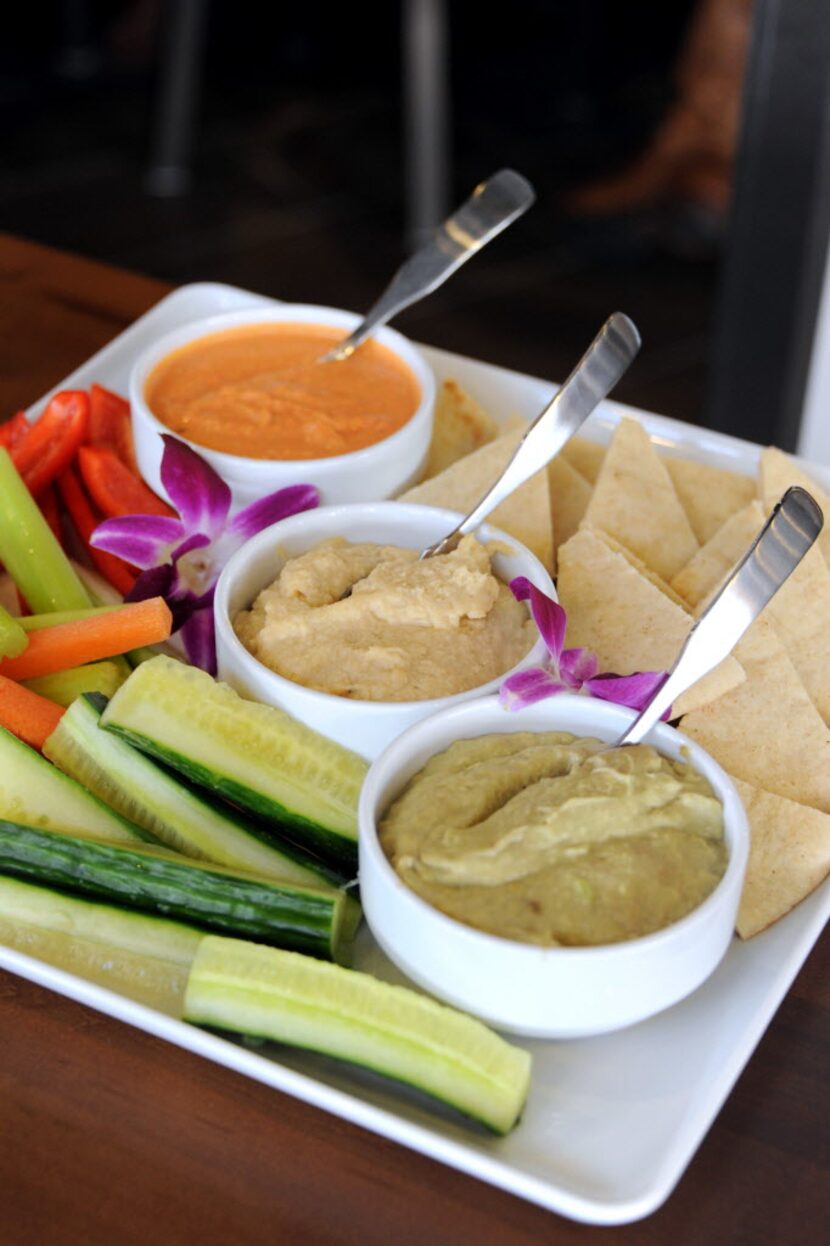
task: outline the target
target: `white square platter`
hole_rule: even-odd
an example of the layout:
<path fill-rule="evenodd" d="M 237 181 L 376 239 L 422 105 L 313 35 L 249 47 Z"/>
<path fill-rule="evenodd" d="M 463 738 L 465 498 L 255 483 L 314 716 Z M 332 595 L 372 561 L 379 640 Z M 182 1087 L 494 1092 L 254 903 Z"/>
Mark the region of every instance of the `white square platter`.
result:
<path fill-rule="evenodd" d="M 830 916 L 829 880 L 773 928 L 745 944 L 736 939 L 715 974 L 691 997 L 657 1017 L 614 1035 L 563 1042 L 527 1042 L 535 1063 L 530 1097 L 522 1121 L 508 1138 L 495 1139 L 466 1127 L 448 1113 L 433 1112 L 417 1097 L 323 1059 L 271 1045 L 255 1046 L 210 1034 L 15 951 L 0 947 L 1 967 L 506 1190 L 572 1219 L 599 1224 L 621 1224 L 649 1215 L 668 1197 L 704 1136 Z M 55 388 L 87 387 L 94 381 L 125 394 L 131 362 L 150 341 L 183 323 L 225 311 L 273 302 L 226 285 L 199 283 L 177 289 Z M 496 415 L 534 417 L 555 389 L 554 384 L 430 348 L 423 348 L 439 379 L 454 377 Z M 755 473 L 760 447 L 666 418 L 637 411 L 653 439 L 663 450 L 751 474 Z M 357 943 L 355 967 L 396 982 L 405 981 L 378 949 L 364 926 Z M 606 401 L 586 425 L 586 435 L 604 442 L 628 408 Z M 830 469 L 803 465 L 825 489 L 830 488 Z M 37 415 L 48 395 L 29 412 Z"/>

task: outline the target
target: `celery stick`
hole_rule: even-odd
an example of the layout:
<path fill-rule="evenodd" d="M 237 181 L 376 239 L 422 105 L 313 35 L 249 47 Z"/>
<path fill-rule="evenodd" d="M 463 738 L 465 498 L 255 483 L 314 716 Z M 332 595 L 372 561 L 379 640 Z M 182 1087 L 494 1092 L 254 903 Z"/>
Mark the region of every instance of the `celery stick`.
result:
<path fill-rule="evenodd" d="M 33 611 L 84 609 L 91 604 L 87 593 L 38 507 L 15 468 L 5 448 L 0 447 L 0 558 Z"/>
<path fill-rule="evenodd" d="M 111 606 L 98 606 L 77 610 L 56 611 L 22 617 L 15 620 L 25 633 L 65 622 L 70 622 L 111 612 L 120 607 L 113 605 Z"/>
<path fill-rule="evenodd" d="M 88 664 L 24 681 L 25 686 L 60 705 L 68 707 L 79 696 L 87 692 L 99 692 L 110 698 L 126 679 L 129 668 L 125 672 L 124 665 L 114 660 L 109 660 Z"/>
<path fill-rule="evenodd" d="M 12 616 L 0 604 L 0 658 L 11 657 L 16 657 L 26 649 L 28 642 L 28 638 L 24 630 L 20 625 L 19 621 Z"/>

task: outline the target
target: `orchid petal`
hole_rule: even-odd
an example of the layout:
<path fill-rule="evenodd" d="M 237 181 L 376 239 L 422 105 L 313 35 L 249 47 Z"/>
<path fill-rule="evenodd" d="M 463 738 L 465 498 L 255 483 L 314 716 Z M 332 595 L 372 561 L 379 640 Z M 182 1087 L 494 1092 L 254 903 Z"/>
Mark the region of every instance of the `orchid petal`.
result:
<path fill-rule="evenodd" d="M 272 524 L 291 515 L 319 506 L 320 496 L 316 487 L 310 484 L 299 484 L 284 487 L 265 497 L 251 503 L 236 514 L 227 524 L 226 533 L 242 540 L 246 540 Z"/>
<path fill-rule="evenodd" d="M 517 672 L 506 679 L 501 686 L 499 693 L 500 704 L 509 711 L 515 711 L 558 693 L 570 691 L 567 686 L 555 678 L 554 674 L 542 667 L 534 667 Z"/>
<path fill-rule="evenodd" d="M 188 660 L 193 664 L 215 676 L 217 670 L 215 646 L 214 615 L 212 607 L 206 607 L 193 613 L 181 629 L 181 636 Z"/>
<path fill-rule="evenodd" d="M 198 532 L 190 535 L 178 546 L 170 552 L 170 558 L 173 563 L 182 558 L 194 549 L 208 547 L 211 543 L 211 538 L 205 533 Z"/>
<path fill-rule="evenodd" d="M 509 586 L 515 598 L 519 601 L 529 600 L 531 612 L 541 636 L 554 660 L 558 663 L 563 649 L 566 625 L 566 613 L 560 605 L 535 586 L 524 576 L 513 578 Z"/>
<path fill-rule="evenodd" d="M 225 524 L 231 503 L 231 492 L 229 487 L 206 461 L 183 442 L 166 433 L 162 439 L 165 446 L 161 463 L 161 480 L 165 490 L 179 513 L 187 531 L 198 531 L 216 535 Z"/>
<path fill-rule="evenodd" d="M 570 684 L 575 688 L 579 688 L 587 681 L 597 677 L 599 670 L 599 663 L 595 654 L 586 648 L 573 648 L 563 651 L 559 664 L 560 672 L 564 681 Z"/>
<path fill-rule="evenodd" d="M 176 574 L 172 589 L 167 598 L 172 610 L 179 605 L 184 612 L 186 618 L 194 612 L 212 604 L 214 598 L 216 585 L 212 584 L 204 593 L 196 593 Z"/>
<path fill-rule="evenodd" d="M 640 711 L 648 702 L 667 677 L 667 672 L 662 672 L 640 672 L 627 676 L 619 676 L 611 674 L 602 674 L 585 682 L 584 687 L 592 696 L 619 704 Z M 662 716 L 664 720 L 671 716 L 668 709 Z"/>
<path fill-rule="evenodd" d="M 166 597 L 170 590 L 175 574 L 173 565 L 168 563 L 143 571 L 138 577 L 133 587 L 125 597 L 125 601 L 134 602 L 157 596 Z"/>
<path fill-rule="evenodd" d="M 169 558 L 169 548 L 184 537 L 185 529 L 180 521 L 171 517 L 151 515 L 128 515 L 103 521 L 90 536 L 90 545 L 120 557 L 133 565 L 146 570 Z"/>

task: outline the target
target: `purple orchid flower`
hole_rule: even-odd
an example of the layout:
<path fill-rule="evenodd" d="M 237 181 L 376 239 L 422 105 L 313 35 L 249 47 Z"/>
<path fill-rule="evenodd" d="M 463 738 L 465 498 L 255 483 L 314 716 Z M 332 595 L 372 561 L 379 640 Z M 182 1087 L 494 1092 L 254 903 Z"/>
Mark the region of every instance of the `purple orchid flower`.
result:
<path fill-rule="evenodd" d="M 135 601 L 162 595 L 173 614 L 173 631 L 179 631 L 189 661 L 213 674 L 217 673 L 212 603 L 217 579 L 227 560 L 247 539 L 278 520 L 319 505 L 319 492 L 310 483 L 285 487 L 245 507 L 229 520 L 231 490 L 212 467 L 187 445 L 171 435 L 163 435 L 164 447 L 161 464 L 161 481 L 180 518 L 141 514 L 105 520 L 92 534 L 91 545 L 119 556 L 142 570 L 126 600 Z"/>
<path fill-rule="evenodd" d="M 509 587 L 518 601 L 529 601 L 532 615 L 549 652 L 543 666 L 526 669 L 508 677 L 501 686 L 499 697 L 504 709 L 515 711 L 561 692 L 584 693 L 638 710 L 642 709 L 667 676 L 667 672 L 641 672 L 626 676 L 599 672 L 597 656 L 584 648 L 564 649 L 567 616 L 564 608 L 537 588 L 525 576 L 511 580 Z M 662 717 L 669 718 L 669 710 Z"/>

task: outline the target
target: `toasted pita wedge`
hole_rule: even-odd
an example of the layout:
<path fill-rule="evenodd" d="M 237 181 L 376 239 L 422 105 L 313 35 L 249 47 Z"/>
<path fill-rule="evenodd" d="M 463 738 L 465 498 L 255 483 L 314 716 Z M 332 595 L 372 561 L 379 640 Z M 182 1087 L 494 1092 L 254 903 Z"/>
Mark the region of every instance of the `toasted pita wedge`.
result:
<path fill-rule="evenodd" d="M 611 548 L 600 533 L 584 527 L 559 549 L 558 597 L 568 616 L 566 643 L 570 646 L 584 646 L 597 653 L 601 671 L 627 675 L 638 671 L 667 669 L 674 663 L 692 624 L 689 615 L 635 568 L 623 554 Z M 673 707 L 673 714 L 681 715 L 718 697 L 741 682 L 744 675 L 738 662 L 731 656 L 686 692 Z"/>
<path fill-rule="evenodd" d="M 830 812 L 830 730 L 819 715 L 773 626 L 760 617 L 734 651 L 746 673 L 746 681 L 712 703 L 684 716 L 680 727 L 700 744 L 733 776 L 794 801 Z"/>
<path fill-rule="evenodd" d="M 505 467 L 523 433 L 523 425 L 452 464 L 438 475 L 406 491 L 398 500 L 453 509 L 463 514 L 471 510 Z M 488 522 L 502 529 L 527 546 L 550 569 L 553 561 L 553 532 L 547 471 L 543 468 L 522 485 L 488 517 Z"/>
<path fill-rule="evenodd" d="M 439 389 L 436 402 L 433 434 L 422 479 L 428 479 L 436 475 L 454 462 L 471 453 L 481 446 L 496 439 L 500 431 L 497 423 L 478 403 L 475 399 L 454 380 L 448 378 Z"/>
<path fill-rule="evenodd" d="M 815 889 L 830 873 L 830 815 L 736 779 L 736 787 L 747 812 L 751 834 L 750 856 L 736 923 L 738 934 L 745 939 L 752 937 L 786 914 Z"/>
<path fill-rule="evenodd" d="M 699 546 L 666 468 L 643 427 L 637 420 L 625 418 L 619 424 L 607 452 L 583 521 L 584 525 L 604 530 L 633 552 L 651 569 L 668 581 L 686 565 L 698 550 Z"/>
<path fill-rule="evenodd" d="M 687 459 L 666 457 L 664 461 L 677 493 L 697 540 L 702 544 L 708 542 L 730 516 L 744 507 L 757 496 L 756 481 L 751 477 Z"/>
<path fill-rule="evenodd" d="M 588 505 L 591 495 L 591 485 L 560 453 L 547 466 L 555 543 L 557 547 L 569 539 L 576 531 Z"/>
<path fill-rule="evenodd" d="M 579 436 L 574 436 L 566 444 L 560 453 L 591 485 L 595 484 L 601 468 L 606 451 L 606 446 Z"/>
<path fill-rule="evenodd" d="M 759 479 L 760 495 L 768 512 L 779 501 L 786 489 L 792 485 L 799 485 L 808 490 L 822 509 L 825 517 L 825 525 L 818 539 L 821 550 L 826 561 L 830 562 L 830 495 L 817 484 L 789 455 L 774 447 L 767 447 L 762 451 L 760 464 Z"/>
<path fill-rule="evenodd" d="M 661 591 L 664 595 L 687 613 L 691 613 L 687 602 L 664 580 L 655 572 L 648 568 L 645 563 L 632 552 L 609 534 L 598 529 L 598 533 L 603 541 L 610 549 L 619 554 L 646 579 Z"/>
<path fill-rule="evenodd" d="M 752 541 L 758 534 L 764 522 L 764 511 L 760 501 L 754 500 L 730 517 L 705 544 L 692 559 L 672 580 L 671 586 L 690 606 L 695 607 L 716 589 L 746 551 Z"/>
<path fill-rule="evenodd" d="M 830 570 L 819 549 L 814 547 L 807 554 L 766 608 L 765 614 L 773 623 L 814 704 L 826 722 L 830 723 L 830 596 Z"/>

